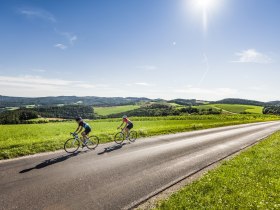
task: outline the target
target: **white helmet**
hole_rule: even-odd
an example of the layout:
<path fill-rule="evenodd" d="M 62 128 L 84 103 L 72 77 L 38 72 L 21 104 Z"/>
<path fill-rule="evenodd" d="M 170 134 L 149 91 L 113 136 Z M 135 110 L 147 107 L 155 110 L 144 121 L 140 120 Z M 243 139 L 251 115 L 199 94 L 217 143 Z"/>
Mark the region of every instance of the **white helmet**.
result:
<path fill-rule="evenodd" d="M 122 118 L 124 119 L 128 117 L 126 116 L 125 114 Z"/>

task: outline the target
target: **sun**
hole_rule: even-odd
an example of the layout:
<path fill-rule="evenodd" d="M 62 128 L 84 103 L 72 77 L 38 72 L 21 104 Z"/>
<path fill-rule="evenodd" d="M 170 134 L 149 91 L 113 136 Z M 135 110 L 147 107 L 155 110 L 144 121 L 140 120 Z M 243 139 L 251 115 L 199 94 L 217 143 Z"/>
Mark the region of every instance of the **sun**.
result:
<path fill-rule="evenodd" d="M 194 4 L 195 3 L 197 7 L 207 10 L 208 10 L 215 7 L 217 4 L 217 0 L 194 0 Z"/>
<path fill-rule="evenodd" d="M 195 12 L 202 15 L 201 18 L 202 16 L 203 27 L 204 31 L 207 31 L 208 25 L 209 14 L 215 10 L 218 9 L 219 5 L 222 0 L 190 0 L 192 7 Z"/>

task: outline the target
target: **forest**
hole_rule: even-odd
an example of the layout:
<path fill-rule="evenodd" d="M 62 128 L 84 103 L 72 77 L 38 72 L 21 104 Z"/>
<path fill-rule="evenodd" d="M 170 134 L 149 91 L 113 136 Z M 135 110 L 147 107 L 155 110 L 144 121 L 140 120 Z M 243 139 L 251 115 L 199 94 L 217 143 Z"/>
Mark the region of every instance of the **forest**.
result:
<path fill-rule="evenodd" d="M 92 119 L 94 118 L 94 114 L 93 109 L 91 106 L 79 105 L 67 105 L 63 106 L 45 106 L 33 108 L 32 109 L 28 108 L 21 108 L 16 110 L 8 111 L 7 111 L 0 113 L 0 124 L 17 124 L 34 123 L 34 121 L 30 121 L 30 120 L 38 118 L 55 118 L 70 119 L 74 119 L 78 116 L 88 119 Z"/>

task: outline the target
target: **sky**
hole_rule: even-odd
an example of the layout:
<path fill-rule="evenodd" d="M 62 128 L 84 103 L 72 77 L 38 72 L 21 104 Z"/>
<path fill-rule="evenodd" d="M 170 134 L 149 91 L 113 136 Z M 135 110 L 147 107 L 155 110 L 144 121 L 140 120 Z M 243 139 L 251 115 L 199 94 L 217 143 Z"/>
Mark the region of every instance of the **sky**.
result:
<path fill-rule="evenodd" d="M 279 100 L 280 79 L 280 24 L 280 0 L 274 0 L 116 0 L 0 0 L 0 30 L 1 34 L 0 45 L 0 95 L 29 97 L 66 95 L 116 97 L 141 97 L 171 99 L 177 98 L 211 100 L 219 100 L 225 98 L 240 98 L 266 101 Z"/>

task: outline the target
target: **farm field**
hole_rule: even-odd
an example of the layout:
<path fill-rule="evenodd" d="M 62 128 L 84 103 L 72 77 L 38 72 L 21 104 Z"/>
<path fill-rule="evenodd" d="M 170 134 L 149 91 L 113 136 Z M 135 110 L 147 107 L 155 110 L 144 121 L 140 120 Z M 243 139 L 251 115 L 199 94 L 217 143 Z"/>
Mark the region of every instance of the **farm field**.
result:
<path fill-rule="evenodd" d="M 101 116 L 106 116 L 111 114 L 115 114 L 124 112 L 129 111 L 140 108 L 140 106 L 136 105 L 126 105 L 124 106 L 120 106 L 104 107 L 94 107 L 94 112 L 97 114 Z"/>
<path fill-rule="evenodd" d="M 200 179 L 187 186 L 178 192 L 173 194 L 170 198 L 157 204 L 157 210 L 182 209 L 280 209 L 280 199 L 279 195 L 280 185 L 279 175 L 280 171 L 280 140 L 280 132 L 277 132 L 257 145 L 242 153 L 233 159 L 228 161 L 223 162 L 221 166 L 214 170 L 209 172 Z"/>
<path fill-rule="evenodd" d="M 72 121 L 68 122 L 63 122 L 40 124 L 3 125 L 0 125 L 0 159 L 5 159 L 48 151 L 54 151 L 63 148 L 64 142 L 71 137 L 69 133 L 74 131 L 78 125 L 75 122 Z M 275 120 L 280 120 L 280 116 L 268 115 L 188 115 L 190 116 L 164 117 L 139 117 L 131 118 L 135 125 L 134 129 L 138 132 L 139 136 L 142 137 L 173 133 L 203 129 L 230 125 L 234 125 L 246 123 L 259 122 Z M 114 134 L 118 131 L 117 128 L 121 123 L 121 119 L 103 119 L 105 120 L 88 121 L 93 129 L 92 134 L 96 135 L 100 138 L 100 142 L 104 143 L 113 141 Z"/>
<path fill-rule="evenodd" d="M 217 109 L 221 109 L 225 112 L 232 113 L 240 114 L 245 112 L 255 114 L 262 114 L 263 107 L 259 106 L 250 105 L 232 104 L 206 104 L 208 105 L 195 106 L 196 108 L 201 109 L 210 109 L 208 108 Z"/>

